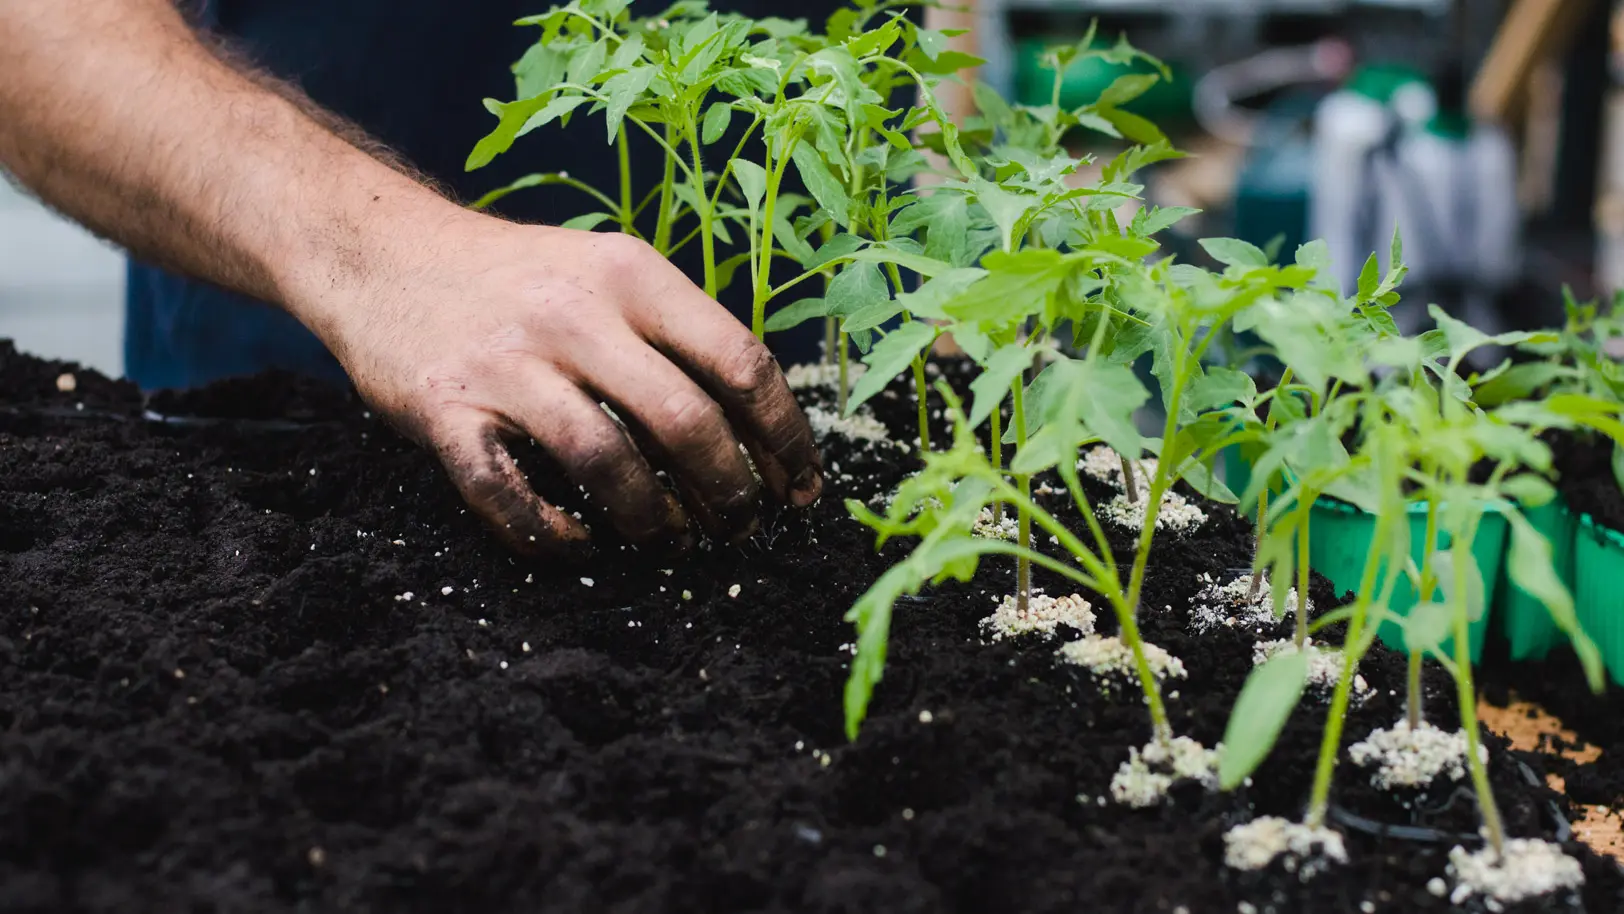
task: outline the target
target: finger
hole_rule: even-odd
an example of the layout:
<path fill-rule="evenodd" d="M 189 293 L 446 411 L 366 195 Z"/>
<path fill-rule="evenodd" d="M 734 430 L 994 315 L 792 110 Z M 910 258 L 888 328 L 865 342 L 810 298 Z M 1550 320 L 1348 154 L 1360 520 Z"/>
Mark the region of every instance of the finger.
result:
<path fill-rule="evenodd" d="M 661 463 L 669 468 L 702 524 L 716 536 L 735 541 L 754 531 L 757 488 L 756 480 L 721 407 L 678 367 L 628 331 L 608 336 L 583 355 L 582 366 L 592 371 L 586 380 L 598 395 L 609 401 L 628 425 L 638 429 Z"/>
<path fill-rule="evenodd" d="M 434 449 L 452 481 L 467 504 L 490 525 L 503 540 L 520 553 L 552 555 L 576 560 L 590 552 L 589 533 L 583 524 L 541 499 L 530 487 L 499 436 L 499 425 L 493 417 L 473 412 L 466 417 L 442 423 L 431 437 Z"/>
<path fill-rule="evenodd" d="M 671 283 L 657 299 L 663 307 L 640 309 L 636 327 L 651 343 L 688 371 L 721 405 L 749 448 L 766 484 L 774 495 L 801 508 L 814 502 L 822 492 L 822 464 L 810 427 L 769 350 L 726 310 L 690 285 Z"/>
<path fill-rule="evenodd" d="M 632 542 L 680 551 L 691 545 L 687 530 L 687 519 L 677 499 L 665 488 L 623 429 L 593 400 L 567 379 L 551 372 L 539 372 L 528 379 L 522 400 L 507 411 L 510 419 L 553 456 L 574 482 L 588 492 L 620 534 Z"/>

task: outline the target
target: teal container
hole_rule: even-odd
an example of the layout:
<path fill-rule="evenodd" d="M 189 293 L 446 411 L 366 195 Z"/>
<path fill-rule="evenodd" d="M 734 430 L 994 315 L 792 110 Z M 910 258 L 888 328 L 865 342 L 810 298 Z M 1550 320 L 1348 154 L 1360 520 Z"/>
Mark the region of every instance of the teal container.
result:
<path fill-rule="evenodd" d="M 1339 592 L 1357 590 L 1375 529 L 1375 517 L 1348 503 L 1323 496 L 1315 502 L 1311 517 L 1310 567 L 1327 577 Z M 1492 594 L 1504 555 L 1509 528 L 1502 513 L 1491 511 L 1482 518 L 1472 550 L 1483 582 L 1483 593 Z M 1418 566 L 1424 558 L 1426 523 L 1426 505 L 1414 503 L 1409 510 L 1411 553 Z M 1396 582 L 1390 610 L 1404 616 L 1417 602 L 1417 594 L 1406 576 Z M 1474 663 L 1480 659 L 1491 615 L 1487 606 L 1482 617 L 1469 625 L 1469 651 Z M 1382 642 L 1397 650 L 1406 650 L 1403 628 L 1394 621 L 1385 622 L 1379 632 Z M 1448 535 L 1440 532 L 1437 548 L 1446 549 L 1452 544 Z M 1376 587 L 1382 588 L 1388 568 L 1377 574 Z M 1454 651 L 1451 638 L 1440 647 L 1446 654 Z"/>
<path fill-rule="evenodd" d="M 1062 75 L 1059 106 L 1070 110 L 1097 101 L 1102 91 L 1121 75 L 1156 73 L 1152 66 L 1142 61 L 1126 64 L 1111 63 L 1098 58 L 1081 58 L 1073 62 Z M 1171 123 L 1187 121 L 1190 116 L 1193 81 L 1184 67 L 1175 61 L 1168 61 L 1171 80 L 1161 79 L 1145 94 L 1123 106 L 1127 110 L 1152 120 L 1166 129 Z M 1044 55 L 1057 43 L 1048 37 L 1033 37 L 1019 40 L 1015 47 L 1014 100 L 1022 104 L 1041 107 L 1051 103 L 1055 73 L 1045 66 Z M 1111 42 L 1102 38 L 1096 40 L 1094 47 L 1110 46 Z"/>
<path fill-rule="evenodd" d="M 1613 681 L 1624 686 L 1624 534 L 1601 525 L 1587 514 L 1580 517 L 1578 533 L 1574 542 L 1576 612 L 1581 627 L 1597 644 Z"/>
<path fill-rule="evenodd" d="M 1221 450 L 1223 480 L 1226 486 L 1237 495 L 1243 494 L 1251 482 L 1252 472 L 1252 462 L 1246 459 L 1239 446 L 1231 445 Z"/>
<path fill-rule="evenodd" d="M 1543 604 L 1513 583 L 1502 562 L 1498 583 L 1494 592 L 1493 613 L 1496 631 L 1509 643 L 1510 656 L 1514 660 L 1543 659 L 1552 649 L 1566 642 L 1568 637 L 1554 622 Z M 1576 592 L 1576 555 L 1580 521 L 1561 495 L 1544 506 L 1523 509 L 1523 517 L 1551 542 L 1553 563 L 1562 582 L 1571 592 Z"/>

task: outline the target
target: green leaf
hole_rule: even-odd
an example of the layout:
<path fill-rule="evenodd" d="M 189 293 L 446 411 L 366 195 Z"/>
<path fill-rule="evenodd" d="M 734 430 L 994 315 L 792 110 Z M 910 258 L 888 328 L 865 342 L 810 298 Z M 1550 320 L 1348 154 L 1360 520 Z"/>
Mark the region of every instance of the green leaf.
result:
<path fill-rule="evenodd" d="M 812 145 L 803 142 L 796 145 L 791 157 L 805 186 L 823 209 L 827 211 L 838 225 L 845 227 L 850 224 L 850 212 L 852 204 L 844 186 L 834 176 Z"/>
<path fill-rule="evenodd" d="M 610 214 L 599 212 L 593 212 L 574 217 L 562 223 L 561 228 L 589 231 L 600 224 L 613 218 Z"/>
<path fill-rule="evenodd" d="M 731 162 L 733 174 L 752 214 L 759 212 L 766 188 L 767 178 L 766 172 L 758 163 L 739 157 Z"/>
<path fill-rule="evenodd" d="M 601 91 L 607 98 L 605 117 L 606 121 L 607 142 L 613 143 L 621 130 L 622 122 L 629 108 L 639 101 L 647 90 L 657 71 L 653 66 L 640 65 L 611 77 L 603 85 Z"/>
<path fill-rule="evenodd" d="M 974 398 L 973 409 L 968 420 L 971 428 L 978 428 L 1011 392 L 1013 385 L 1031 365 L 1036 355 L 1034 350 L 1017 342 L 996 349 L 987 360 L 978 376 L 969 385 Z"/>
<path fill-rule="evenodd" d="M 1254 668 L 1247 678 L 1237 699 L 1226 727 L 1219 767 L 1220 788 L 1227 791 L 1239 787 L 1266 758 L 1303 693 L 1307 681 L 1308 658 L 1306 653 L 1294 651 L 1280 653 Z"/>
<path fill-rule="evenodd" d="M 1040 312 L 1048 298 L 1060 288 L 1070 268 L 1066 255 L 1050 249 L 1028 249 L 1012 254 L 992 252 L 982 261 L 987 273 L 977 282 L 944 304 L 943 311 L 959 321 L 986 326 L 1006 324 Z"/>
<path fill-rule="evenodd" d="M 1134 219 L 1134 228 L 1143 235 L 1153 235 L 1170 227 L 1188 217 L 1203 212 L 1197 208 L 1181 206 L 1172 206 L 1168 207 L 1148 207 L 1141 209 Z"/>
<path fill-rule="evenodd" d="M 992 218 L 999 229 L 1002 249 L 1007 252 L 1012 250 L 1014 237 L 1021 222 L 1030 211 L 1041 203 L 1040 198 L 1033 194 L 1013 193 L 998 185 L 977 177 L 971 181 L 977 200 Z"/>
<path fill-rule="evenodd" d="M 1481 619 L 1486 607 L 1485 588 L 1483 576 L 1470 550 L 1463 550 L 1466 566 L 1464 570 L 1465 587 L 1464 600 L 1468 621 L 1475 622 Z M 1453 606 L 1456 601 L 1456 553 L 1451 550 L 1441 550 L 1434 553 L 1432 563 L 1434 573 L 1445 596 Z"/>
<path fill-rule="evenodd" d="M 1443 642 L 1449 638 L 1455 615 L 1454 607 L 1448 603 L 1433 601 L 1418 602 L 1410 609 L 1402 621 L 1406 650 L 1412 653 L 1437 652 Z"/>
<path fill-rule="evenodd" d="M 851 315 L 864 308 L 889 300 L 890 289 L 878 266 L 871 263 L 854 263 L 846 266 L 834 277 L 825 293 L 829 314 L 840 317 Z"/>
<path fill-rule="evenodd" d="M 764 328 L 766 332 L 778 332 L 790 329 L 808 320 L 828 316 L 828 305 L 822 297 L 801 299 L 777 310 L 765 320 Z"/>
<path fill-rule="evenodd" d="M 1253 244 L 1239 239 L 1229 238 L 1200 239 L 1200 244 L 1207 253 L 1219 262 L 1228 266 L 1251 268 L 1259 268 L 1268 266 L 1268 259 L 1265 253 Z"/>
<path fill-rule="evenodd" d="M 1359 300 L 1371 300 L 1376 294 L 1379 283 L 1379 265 L 1376 254 L 1372 253 L 1366 261 L 1357 280 L 1357 292 Z"/>
<path fill-rule="evenodd" d="M 936 329 L 924 321 L 912 321 L 903 324 L 878 341 L 864 359 L 868 370 L 853 387 L 849 395 L 846 414 L 853 414 L 858 406 L 878 393 L 893 379 L 911 364 L 936 338 Z"/>
<path fill-rule="evenodd" d="M 707 145 L 714 143 L 723 136 L 730 122 L 733 108 L 729 102 L 719 101 L 712 104 L 705 114 L 702 127 L 702 142 Z"/>
<path fill-rule="evenodd" d="M 1550 542 L 1517 511 L 1507 511 L 1506 516 L 1511 528 L 1511 541 L 1507 550 L 1507 570 L 1512 582 L 1543 605 L 1559 629 L 1569 636 L 1593 691 L 1600 695 L 1605 689 L 1604 666 L 1599 650 L 1592 639 L 1581 628 L 1575 613 L 1572 595 L 1563 584 L 1554 565 Z"/>
<path fill-rule="evenodd" d="M 1126 104 L 1138 98 L 1155 86 L 1160 78 L 1154 74 L 1127 74 L 1116 78 L 1100 95 L 1095 104 L 1114 107 Z"/>
<path fill-rule="evenodd" d="M 1227 407 L 1235 403 L 1252 404 L 1257 398 L 1258 394 L 1254 380 L 1246 373 L 1222 366 L 1213 366 L 1195 378 L 1189 387 L 1186 401 L 1193 414 L 1209 409 Z"/>
<path fill-rule="evenodd" d="M 584 96 L 570 95 L 555 97 L 544 107 L 526 120 L 515 135 L 522 136 L 568 114 L 590 99 Z"/>
<path fill-rule="evenodd" d="M 1524 473 L 1504 480 L 1500 487 L 1502 492 L 1515 500 L 1521 508 L 1538 508 L 1550 503 L 1556 496 L 1556 488 L 1544 479 L 1534 473 Z"/>
<path fill-rule="evenodd" d="M 1209 500 L 1223 504 L 1234 505 L 1239 503 L 1239 497 L 1212 473 L 1211 468 L 1197 457 L 1190 457 L 1180 468 L 1174 478 L 1184 480 L 1196 491 Z"/>

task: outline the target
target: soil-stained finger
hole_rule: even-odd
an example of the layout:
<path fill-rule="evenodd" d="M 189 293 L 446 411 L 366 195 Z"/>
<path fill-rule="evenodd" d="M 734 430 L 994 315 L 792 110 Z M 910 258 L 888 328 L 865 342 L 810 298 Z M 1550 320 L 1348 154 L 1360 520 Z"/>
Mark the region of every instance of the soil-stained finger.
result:
<path fill-rule="evenodd" d="M 666 308 L 639 312 L 640 328 L 652 343 L 691 374 L 724 409 L 748 447 L 770 491 L 793 505 L 804 507 L 820 497 L 822 485 L 822 465 L 812 432 L 771 352 L 726 310 L 696 290 L 671 289 Z"/>
<path fill-rule="evenodd" d="M 510 420 L 552 455 L 575 483 L 587 491 L 622 536 L 633 542 L 663 551 L 683 551 L 691 545 L 686 516 L 677 498 L 662 484 L 646 459 L 621 427 L 592 398 L 568 380 L 551 372 L 538 372 L 522 387 L 521 400 L 507 409 Z"/>
<path fill-rule="evenodd" d="M 674 476 L 691 510 L 705 527 L 715 535 L 730 540 L 739 540 L 754 531 L 757 483 L 722 408 L 686 374 L 663 355 L 629 333 L 604 339 L 600 350 L 582 354 L 583 381 L 609 402 L 628 425 L 639 429 L 639 439 Z"/>
<path fill-rule="evenodd" d="M 571 560 L 583 559 L 590 551 L 589 532 L 582 523 L 535 495 L 500 437 L 498 422 L 492 417 L 474 414 L 465 419 L 441 422 L 431 437 L 433 447 L 456 488 L 472 510 L 484 518 L 504 541 L 520 553 L 557 556 Z"/>

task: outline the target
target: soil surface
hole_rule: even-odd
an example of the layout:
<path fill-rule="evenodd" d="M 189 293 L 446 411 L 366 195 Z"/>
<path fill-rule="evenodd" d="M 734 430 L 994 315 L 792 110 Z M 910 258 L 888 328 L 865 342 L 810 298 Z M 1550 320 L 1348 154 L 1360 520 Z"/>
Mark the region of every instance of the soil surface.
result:
<path fill-rule="evenodd" d="M 1553 452 L 1555 456 L 1559 490 L 1575 509 L 1590 515 L 1599 523 L 1614 530 L 1624 531 L 1624 496 L 1612 467 L 1614 445 L 1611 440 L 1600 436 L 1558 433 L 1553 436 Z"/>
<path fill-rule="evenodd" d="M 989 560 L 971 584 L 945 584 L 898 608 L 886 676 L 860 740 L 842 737 L 841 696 L 854 633 L 842 614 L 901 550 L 874 551 L 872 535 L 848 518 L 841 499 L 882 496 L 913 466 L 911 451 L 829 439 L 827 497 L 805 513 L 765 509 L 761 532 L 743 546 L 705 548 L 678 562 L 653 562 L 609 541 L 585 567 L 525 562 L 507 555 L 464 509 L 434 463 L 343 396 L 262 379 L 153 405 L 170 419 L 190 408 L 216 422 L 153 422 L 135 390 L 80 371 L 72 393 L 57 389 L 65 366 L 28 359 L 0 342 L 0 911 L 460 911 L 1163 912 L 1456 910 L 1428 889 L 1452 844 L 1346 831 L 1351 861 L 1305 882 L 1281 868 L 1244 876 L 1222 866 L 1223 830 L 1257 814 L 1301 815 L 1321 734 L 1325 701 L 1310 693 L 1249 788 L 1223 795 L 1185 784 L 1162 807 L 1139 811 L 1101 800 L 1118 765 L 1149 736 L 1147 715 L 1126 681 L 1102 688 L 1039 641 L 983 642 L 977 625 L 1012 583 L 1013 569 Z M 1248 562 L 1248 522 L 1210 504 L 1210 521 L 1191 534 L 1158 536 L 1140 622 L 1147 638 L 1183 660 L 1189 675 L 1165 688 L 1176 731 L 1217 743 L 1260 633 L 1241 627 L 1191 635 L 1187 608 L 1203 573 L 1222 577 Z M 1363 819 L 1473 832 L 1471 799 L 1440 783 L 1423 804 L 1374 791 L 1365 772 L 1344 762 L 1337 779 L 1338 808 Z M 1524 779 L 1517 756 L 1489 737 L 1498 800 L 1513 834 L 1555 837 L 1557 793 Z M 1346 743 L 1402 716 L 1404 660 L 1378 646 L 1361 671 L 1375 692 L 1349 715 Z M 1540 899 L 1511 909 L 1618 911 L 1624 887 L 1617 864 L 1572 842 L 1588 876 L 1581 898 Z M 904 439 L 915 404 L 898 388 L 875 400 L 876 416 Z M 1427 677 L 1427 713 L 1442 725 L 1454 714 L 1453 685 L 1435 669 Z M 542 459 L 525 453 L 542 494 L 590 512 Z M 1324 609 L 1338 602 L 1318 578 L 1312 597 Z M 1131 534 L 1118 530 L 1112 546 L 1126 556 Z"/>

